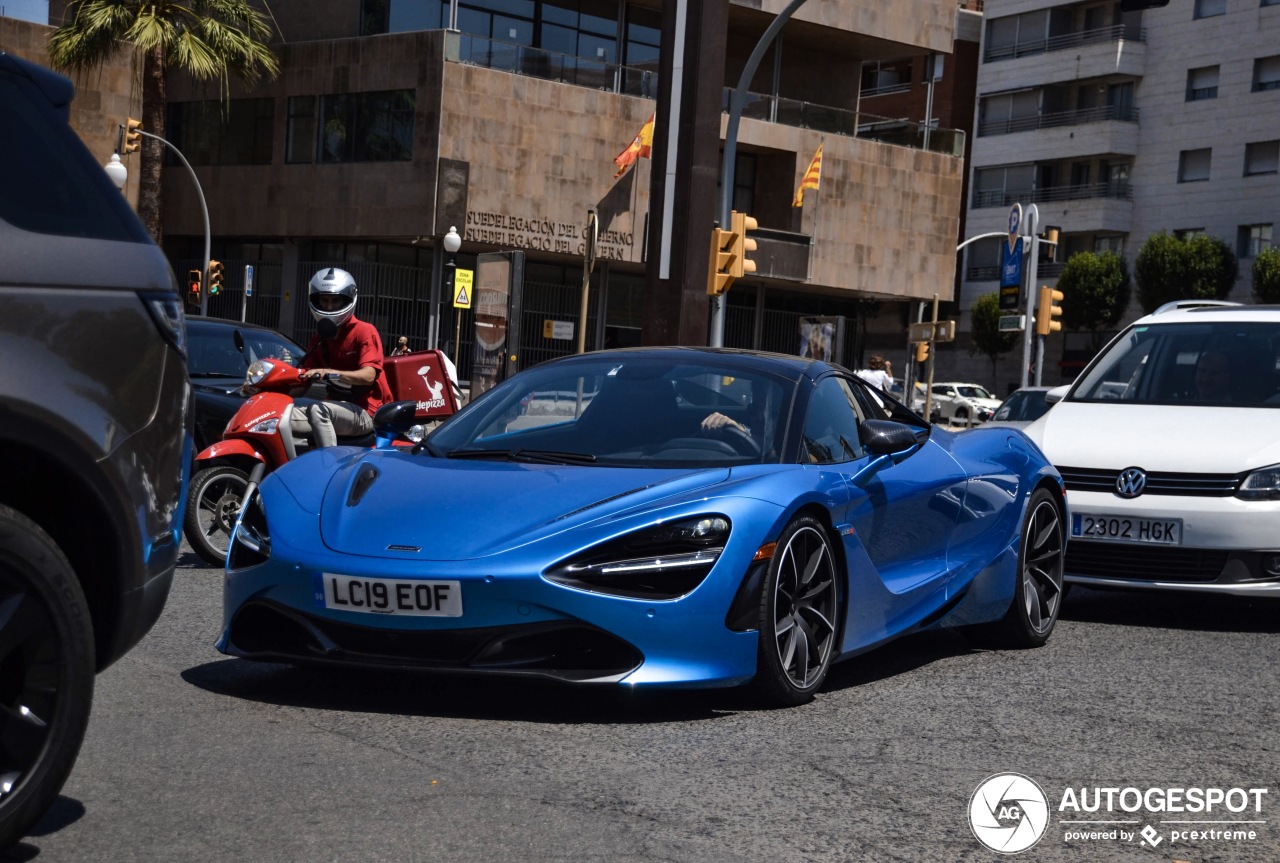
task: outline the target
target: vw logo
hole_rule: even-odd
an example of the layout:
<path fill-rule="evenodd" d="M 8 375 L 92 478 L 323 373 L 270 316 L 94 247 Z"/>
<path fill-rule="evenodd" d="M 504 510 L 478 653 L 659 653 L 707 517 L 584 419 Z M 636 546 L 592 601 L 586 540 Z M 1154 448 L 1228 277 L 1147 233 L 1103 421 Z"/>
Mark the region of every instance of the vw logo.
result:
<path fill-rule="evenodd" d="M 1123 498 L 1135 498 L 1143 493 L 1147 482 L 1147 477 L 1143 468 L 1131 467 L 1120 472 L 1115 483 L 1116 494 Z"/>

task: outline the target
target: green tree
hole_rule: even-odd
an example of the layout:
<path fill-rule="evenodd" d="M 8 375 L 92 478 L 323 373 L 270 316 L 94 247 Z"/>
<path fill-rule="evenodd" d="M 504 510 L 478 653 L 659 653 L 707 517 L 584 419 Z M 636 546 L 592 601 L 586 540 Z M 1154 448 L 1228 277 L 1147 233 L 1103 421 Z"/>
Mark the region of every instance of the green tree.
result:
<path fill-rule="evenodd" d="M 1074 331 L 1086 330 L 1090 333 L 1092 353 L 1096 353 L 1102 346 L 1103 333 L 1117 324 L 1127 309 L 1131 295 L 1130 277 L 1124 259 L 1113 251 L 1100 253 L 1082 252 L 1073 255 L 1067 262 L 1058 280 L 1057 287 L 1064 295 L 1062 302 L 1064 327 Z"/>
<path fill-rule="evenodd" d="M 80 71 L 96 69 L 122 49 L 142 56 L 142 130 L 165 138 L 166 74 L 171 68 L 203 81 L 218 79 L 223 97 L 231 74 L 251 85 L 264 74 L 272 78 L 279 73 L 278 60 L 266 43 L 272 34 L 266 18 L 251 0 L 189 0 L 185 3 L 168 0 L 73 0 L 67 5 L 64 23 L 51 33 L 48 44 L 52 63 L 59 68 Z M 161 241 L 160 187 L 164 144 L 143 136 L 140 162 L 138 215 L 157 243 Z"/>
<path fill-rule="evenodd" d="M 971 320 L 971 344 L 969 349 L 970 355 L 983 354 L 990 359 L 992 366 L 991 380 L 995 381 L 997 361 L 1000 355 L 1007 353 L 1014 348 L 1018 339 L 1018 332 L 1000 332 L 999 327 L 999 320 L 1002 315 L 997 292 L 991 292 L 977 297 L 970 310 Z"/>
<path fill-rule="evenodd" d="M 1139 301 L 1145 311 L 1150 312 L 1167 302 L 1183 299 L 1224 299 L 1230 292 L 1240 269 L 1234 253 L 1224 240 L 1203 234 L 1181 239 L 1162 231 L 1149 237 L 1136 256 L 1134 274 L 1137 284 Z"/>
<path fill-rule="evenodd" d="M 1259 303 L 1268 304 L 1280 304 L 1280 249 L 1269 247 L 1259 252 L 1252 265 L 1251 273 L 1254 295 Z"/>

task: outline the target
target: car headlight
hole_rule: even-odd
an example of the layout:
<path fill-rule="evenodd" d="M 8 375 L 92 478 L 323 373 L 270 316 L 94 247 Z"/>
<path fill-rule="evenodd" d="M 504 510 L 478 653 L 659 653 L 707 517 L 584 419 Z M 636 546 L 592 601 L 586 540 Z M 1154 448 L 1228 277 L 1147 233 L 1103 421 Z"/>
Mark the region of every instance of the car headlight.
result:
<path fill-rule="evenodd" d="M 272 362 L 265 360 L 255 360 L 248 368 L 246 372 L 246 383 L 250 385 L 258 385 L 274 367 Z"/>
<path fill-rule="evenodd" d="M 1275 465 L 1257 470 L 1247 475 L 1241 483 L 1236 497 L 1246 500 L 1280 500 L 1280 465 Z"/>
<path fill-rule="evenodd" d="M 254 488 L 247 503 L 242 509 L 231 535 L 227 566 L 228 570 L 243 569 L 266 562 L 270 557 L 271 549 L 270 534 L 262 497 L 258 489 Z"/>
<path fill-rule="evenodd" d="M 721 554 L 731 529 L 728 519 L 720 515 L 707 515 L 653 526 L 599 545 L 546 571 L 546 578 L 558 584 L 610 595 L 647 599 L 673 599 L 691 592 L 705 579 Z"/>

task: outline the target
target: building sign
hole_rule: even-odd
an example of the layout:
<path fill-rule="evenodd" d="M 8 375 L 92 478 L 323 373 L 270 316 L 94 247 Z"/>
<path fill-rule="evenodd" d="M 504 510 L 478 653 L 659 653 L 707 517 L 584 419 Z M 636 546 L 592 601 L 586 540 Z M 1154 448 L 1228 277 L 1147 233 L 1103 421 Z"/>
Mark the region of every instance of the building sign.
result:
<path fill-rule="evenodd" d="M 583 228 L 580 224 L 530 216 L 505 213 L 468 211 L 464 239 L 468 241 L 490 244 L 506 248 L 516 248 L 570 255 L 585 256 L 588 251 Z M 596 245 L 596 256 L 602 259 L 626 261 L 632 259 L 633 233 L 618 231 L 600 231 Z"/>

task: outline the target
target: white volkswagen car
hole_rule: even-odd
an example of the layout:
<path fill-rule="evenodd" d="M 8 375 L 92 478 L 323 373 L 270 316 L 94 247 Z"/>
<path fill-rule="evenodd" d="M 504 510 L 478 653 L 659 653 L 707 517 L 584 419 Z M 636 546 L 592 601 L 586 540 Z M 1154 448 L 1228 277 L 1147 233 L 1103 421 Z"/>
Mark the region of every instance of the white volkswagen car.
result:
<path fill-rule="evenodd" d="M 939 422 L 944 420 L 962 424 L 984 422 L 992 418 L 1001 401 L 980 385 L 972 383 L 956 382 L 933 383 L 930 391 L 932 396 L 932 420 Z"/>
<path fill-rule="evenodd" d="M 1074 384 L 1050 392 L 1057 405 L 1023 431 L 1036 442 L 1065 478 L 1072 522 L 1065 581 L 1086 586 L 1190 590 L 1248 596 L 1280 596 L 1280 308 L 1182 300 L 1165 306 L 1122 331 L 1088 366 Z"/>

